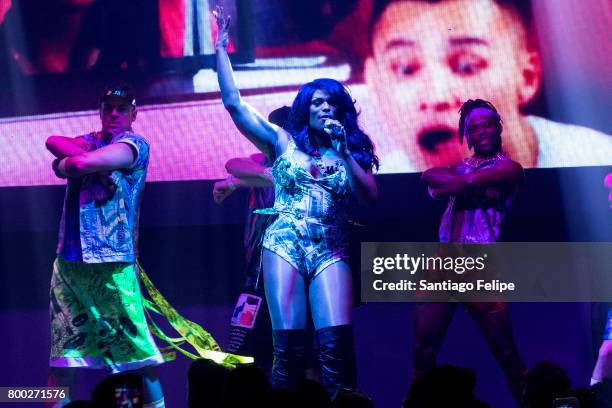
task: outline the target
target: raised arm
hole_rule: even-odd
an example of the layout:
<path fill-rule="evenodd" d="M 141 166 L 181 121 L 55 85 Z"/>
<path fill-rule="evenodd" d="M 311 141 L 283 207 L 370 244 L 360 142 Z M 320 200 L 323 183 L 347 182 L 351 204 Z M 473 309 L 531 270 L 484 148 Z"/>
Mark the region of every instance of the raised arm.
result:
<path fill-rule="evenodd" d="M 60 159 L 66 157 L 79 155 L 85 153 L 85 138 L 81 136 L 73 138 L 62 136 L 49 136 L 46 141 L 46 146 L 47 150 L 56 157 Z"/>
<path fill-rule="evenodd" d="M 79 155 L 63 158 L 58 165 L 58 171 L 62 174 L 68 177 L 80 177 L 89 174 L 104 171 L 108 171 L 131 167 L 136 159 L 137 154 L 135 149 L 126 143 L 121 142 L 108 145 L 91 152 L 85 152 Z"/>
<path fill-rule="evenodd" d="M 238 130 L 250 140 L 261 151 L 269 158 L 275 157 L 276 153 L 283 150 L 288 140 L 288 134 L 277 126 L 269 122 L 251 106 L 242 100 L 239 90 L 236 85 L 226 47 L 228 43 L 230 18 L 224 16 L 222 8 L 217 6 L 214 14 L 218 27 L 218 37 L 216 43 L 216 53 L 217 73 L 221 96 L 224 106 L 229 113 Z"/>

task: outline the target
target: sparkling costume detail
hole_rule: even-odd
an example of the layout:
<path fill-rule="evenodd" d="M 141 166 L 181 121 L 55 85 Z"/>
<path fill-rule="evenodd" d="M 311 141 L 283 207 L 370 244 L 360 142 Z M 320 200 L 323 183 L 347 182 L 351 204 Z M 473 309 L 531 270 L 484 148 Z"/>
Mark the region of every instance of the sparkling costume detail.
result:
<path fill-rule="evenodd" d="M 321 177 L 316 178 L 307 171 L 293 155 L 297 147 L 291 139 L 285 152 L 277 158 L 272 167 L 272 172 L 275 188 L 275 202 L 273 208 L 254 211 L 261 214 L 277 214 L 278 218 L 269 226 L 264 237 L 263 247 L 275 253 L 295 267 L 304 278 L 310 280 L 331 264 L 348 259 L 347 228 L 347 212 L 351 197 L 351 193 L 346 171 L 340 162 Z"/>

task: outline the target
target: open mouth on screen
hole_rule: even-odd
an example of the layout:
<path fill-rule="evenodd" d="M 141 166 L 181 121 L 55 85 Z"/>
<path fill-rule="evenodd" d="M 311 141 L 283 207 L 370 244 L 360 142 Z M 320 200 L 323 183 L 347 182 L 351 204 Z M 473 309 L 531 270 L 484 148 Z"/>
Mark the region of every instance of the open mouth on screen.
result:
<path fill-rule="evenodd" d="M 455 131 L 449 127 L 442 126 L 438 127 L 425 129 L 418 134 L 418 142 L 421 147 L 428 151 L 433 152 L 435 151 L 438 145 L 448 141 L 455 135 Z"/>

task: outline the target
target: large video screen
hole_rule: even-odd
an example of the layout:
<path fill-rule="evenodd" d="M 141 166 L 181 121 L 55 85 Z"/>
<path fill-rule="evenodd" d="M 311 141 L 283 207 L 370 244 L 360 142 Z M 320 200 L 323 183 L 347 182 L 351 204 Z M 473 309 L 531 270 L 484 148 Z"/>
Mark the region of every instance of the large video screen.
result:
<path fill-rule="evenodd" d="M 92 72 L 96 75 L 111 74 L 118 71 L 139 71 L 151 74 L 172 71 L 185 71 L 212 66 L 214 51 L 213 40 L 216 36 L 216 25 L 211 11 L 216 5 L 221 6 L 233 17 L 232 40 L 228 50 L 238 62 L 252 61 L 253 43 L 249 33 L 249 2 L 241 0 L 134 0 L 128 1 L 102 0 L 52 0 L 48 1 L 16 0 L 3 0 L 0 4 L 0 34 L 3 41 L 5 64 L 9 64 L 15 73 L 30 76 Z"/>
<path fill-rule="evenodd" d="M 470 0 L 319 0 L 307 1 L 258 0 L 246 1 L 166 0 L 129 2 L 82 0 L 12 0 L 1 5 L 3 91 L 0 97 L 0 186 L 44 185 L 64 183 L 54 177 L 43 141 L 50 135 L 77 136 L 100 128 L 98 101 L 105 82 L 122 77 L 135 88 L 139 113 L 133 128 L 152 143 L 148 181 L 201 180 L 223 178 L 227 159 L 255 154 L 256 148 L 237 131 L 220 99 L 214 64 L 215 23 L 209 11 L 217 4 L 223 5 L 232 18 L 230 51 L 237 81 L 245 100 L 265 116 L 278 107 L 291 105 L 300 85 L 320 77 L 334 78 L 346 84 L 358 106 L 360 124 L 374 142 L 381 164 L 379 173 L 419 172 L 433 166 L 447 166 L 471 154 L 457 137 L 458 109 L 466 99 L 482 98 L 494 103 L 503 120 L 502 146 L 511 157 L 527 168 L 612 165 L 612 92 L 612 70 L 608 69 L 612 46 L 607 28 L 612 24 L 609 3 L 603 0 L 532 1 Z"/>

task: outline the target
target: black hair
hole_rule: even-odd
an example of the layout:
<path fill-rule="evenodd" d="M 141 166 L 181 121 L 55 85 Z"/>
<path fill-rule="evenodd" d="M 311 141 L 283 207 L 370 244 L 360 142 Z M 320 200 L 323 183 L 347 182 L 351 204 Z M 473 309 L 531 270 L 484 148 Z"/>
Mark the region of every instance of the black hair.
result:
<path fill-rule="evenodd" d="M 470 99 L 463 103 L 459 111 L 460 117 L 458 128 L 459 142 L 463 143 L 463 138 L 468 136 L 465 133 L 465 122 L 470 113 L 475 109 L 480 108 L 488 109 L 493 112 L 496 119 L 498 139 L 498 149 L 501 149 L 501 135 L 503 128 L 501 117 L 493 104 L 488 101 L 481 99 Z M 468 138 L 468 146 L 471 148 L 470 143 Z"/>
<path fill-rule="evenodd" d="M 329 94 L 330 98 L 329 103 L 335 106 L 337 119 L 345 127 L 347 145 L 353 157 L 363 169 L 369 170 L 379 166 L 379 160 L 375 153 L 374 145 L 369 137 L 359 126 L 357 119 L 359 115 L 355 107 L 355 102 L 346 88 L 338 81 L 327 78 L 319 78 L 302 86 L 293 102 L 289 118 L 289 130 L 293 137 L 298 148 L 311 156 L 315 151 L 309 132 L 309 119 L 312 97 L 316 90 L 322 90 Z"/>

